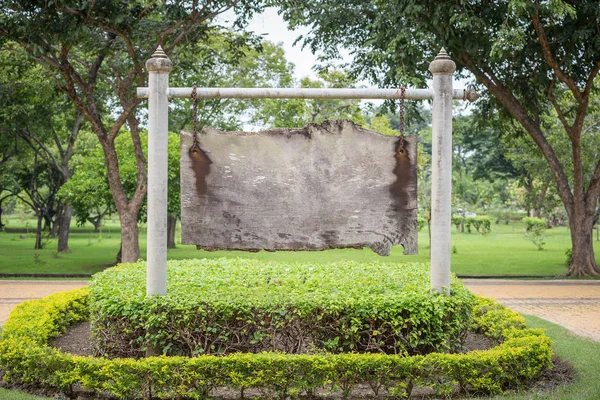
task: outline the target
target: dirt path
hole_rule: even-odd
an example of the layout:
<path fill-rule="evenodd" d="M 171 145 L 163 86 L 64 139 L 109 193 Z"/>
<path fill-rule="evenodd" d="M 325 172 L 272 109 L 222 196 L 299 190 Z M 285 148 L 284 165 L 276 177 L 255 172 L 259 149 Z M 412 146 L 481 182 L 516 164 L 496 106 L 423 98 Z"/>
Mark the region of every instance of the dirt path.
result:
<path fill-rule="evenodd" d="M 493 298 L 514 310 L 522 313 L 534 315 L 562 326 L 577 334 L 600 342 L 600 281 L 576 281 L 556 280 L 548 281 L 484 280 L 464 279 L 464 283 L 474 293 L 483 296 Z"/>
<path fill-rule="evenodd" d="M 4 324 L 8 318 L 10 311 L 18 304 L 27 300 L 41 298 L 57 292 L 65 291 L 86 286 L 89 281 L 48 281 L 38 280 L 32 281 L 10 280 L 0 280 L 0 326 Z"/>
<path fill-rule="evenodd" d="M 600 342 L 600 281 L 547 281 L 487 280 L 465 279 L 464 282 L 471 291 L 479 295 L 493 298 L 516 311 L 537 316 L 565 327 L 575 333 Z M 46 296 L 53 293 L 86 286 L 88 281 L 32 281 L 0 280 L 0 326 L 6 321 L 12 308 L 23 301 Z"/>

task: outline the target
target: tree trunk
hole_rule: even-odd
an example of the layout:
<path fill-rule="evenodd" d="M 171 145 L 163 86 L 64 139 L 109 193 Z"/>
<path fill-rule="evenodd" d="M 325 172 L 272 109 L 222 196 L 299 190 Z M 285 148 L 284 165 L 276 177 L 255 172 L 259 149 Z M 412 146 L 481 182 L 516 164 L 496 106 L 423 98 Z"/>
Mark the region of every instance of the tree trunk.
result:
<path fill-rule="evenodd" d="M 140 259 L 139 241 L 137 221 L 137 209 L 134 213 L 128 210 L 119 213 L 120 217 L 121 233 L 121 262 L 135 262 Z"/>
<path fill-rule="evenodd" d="M 0 232 L 4 231 L 3 230 L 4 225 L 2 221 L 2 216 L 3 212 L 2 207 L 2 200 L 0 200 Z"/>
<path fill-rule="evenodd" d="M 43 248 L 42 243 L 42 232 L 43 228 L 42 224 L 43 220 L 43 216 L 39 212 L 37 218 L 36 238 L 35 242 L 34 249 L 41 249 Z"/>
<path fill-rule="evenodd" d="M 103 216 L 101 215 L 100 215 L 95 218 L 91 219 L 88 219 L 88 220 L 94 227 L 94 233 L 100 233 L 101 229 Z"/>
<path fill-rule="evenodd" d="M 600 270 L 595 260 L 593 244 L 593 223 L 594 215 L 584 215 L 578 216 L 570 216 L 569 223 L 571 232 L 572 248 L 572 259 L 568 270 L 565 276 L 579 277 L 595 275 L 600 275 Z"/>
<path fill-rule="evenodd" d="M 59 220 L 60 216 L 59 218 L 58 214 L 56 218 L 53 223 L 52 220 L 49 225 L 50 229 L 49 230 L 49 236 L 53 238 L 57 237 L 59 231 L 60 225 Z"/>
<path fill-rule="evenodd" d="M 175 242 L 175 236 L 177 221 L 177 217 L 176 213 L 168 213 L 167 218 L 167 247 L 168 249 L 172 249 L 176 247 Z"/>
<path fill-rule="evenodd" d="M 117 152 L 113 140 L 107 137 L 97 133 L 104 152 L 107 169 L 108 181 L 112 196 L 120 219 L 121 231 L 121 262 L 136 262 L 140 257 L 137 218 L 139 211 L 145 197 L 147 188 L 146 161 L 141 148 L 137 127 L 131 126 L 131 133 L 134 144 L 135 153 L 137 164 L 137 187 L 132 197 L 128 198 L 122 183 L 119 168 Z"/>
<path fill-rule="evenodd" d="M 122 241 L 121 241 L 119 250 L 116 257 L 116 264 L 118 264 L 122 262 Z"/>
<path fill-rule="evenodd" d="M 57 252 L 70 252 L 68 245 L 69 233 L 73 210 L 71 205 L 67 204 L 64 204 L 57 218 L 58 232 L 58 241 Z"/>
<path fill-rule="evenodd" d="M 429 239 L 429 246 L 428 246 L 430 250 L 429 252 L 431 253 L 431 210 L 429 210 L 427 216 L 428 233 Z"/>

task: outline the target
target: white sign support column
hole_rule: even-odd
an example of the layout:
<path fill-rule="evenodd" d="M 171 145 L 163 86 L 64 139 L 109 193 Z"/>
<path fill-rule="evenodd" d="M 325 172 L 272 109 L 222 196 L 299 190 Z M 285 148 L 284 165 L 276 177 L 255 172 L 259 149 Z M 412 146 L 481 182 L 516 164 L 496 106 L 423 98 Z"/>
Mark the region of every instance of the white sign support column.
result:
<path fill-rule="evenodd" d="M 434 91 L 432 114 L 432 177 L 431 200 L 432 213 L 431 217 L 430 272 L 430 282 L 432 291 L 450 295 L 451 219 L 452 163 L 452 94 L 453 76 L 456 66 L 443 48 L 428 68 L 433 75 L 433 93 Z"/>
<path fill-rule="evenodd" d="M 172 63 L 159 45 L 157 50 L 146 63 L 146 67 L 149 72 L 148 91 L 148 195 L 147 218 L 147 280 L 146 291 L 147 295 L 166 295 L 167 229 L 167 196 L 168 174 L 168 106 L 169 73 L 172 69 Z"/>

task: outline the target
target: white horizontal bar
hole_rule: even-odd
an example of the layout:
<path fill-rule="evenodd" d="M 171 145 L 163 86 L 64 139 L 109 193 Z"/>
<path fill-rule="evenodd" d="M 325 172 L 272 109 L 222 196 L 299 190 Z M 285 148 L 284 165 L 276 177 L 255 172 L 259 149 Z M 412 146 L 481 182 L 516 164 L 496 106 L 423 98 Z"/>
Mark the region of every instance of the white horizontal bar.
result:
<path fill-rule="evenodd" d="M 320 88 L 316 89 L 312 88 L 196 88 L 196 94 L 198 98 L 287 98 L 314 99 L 401 99 L 401 89 L 340 89 Z M 408 100 L 425 100 L 434 98 L 432 89 L 406 89 L 404 98 Z M 472 90 L 457 89 L 453 91 L 453 99 L 474 101 L 480 96 Z M 168 88 L 168 97 L 173 98 L 191 98 L 192 88 Z M 137 98 L 148 98 L 148 91 L 146 87 L 137 87 Z"/>

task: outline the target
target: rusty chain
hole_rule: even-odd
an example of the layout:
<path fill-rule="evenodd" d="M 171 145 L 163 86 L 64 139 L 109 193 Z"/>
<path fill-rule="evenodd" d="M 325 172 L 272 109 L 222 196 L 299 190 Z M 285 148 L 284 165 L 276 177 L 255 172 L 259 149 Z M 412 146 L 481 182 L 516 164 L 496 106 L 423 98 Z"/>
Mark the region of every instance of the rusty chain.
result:
<path fill-rule="evenodd" d="M 196 153 L 198 148 L 197 139 L 197 102 L 198 104 L 197 97 L 197 89 L 195 85 L 194 84 L 191 95 L 192 101 L 192 116 L 193 122 L 192 120 L 193 128 L 193 141 L 192 146 L 190 150 L 195 153 L 195 151 Z"/>
<path fill-rule="evenodd" d="M 399 110 L 399 151 L 401 155 L 404 151 L 404 143 L 405 139 L 404 130 L 404 119 L 405 109 L 404 104 L 406 87 L 402 86 L 401 85 L 400 90 L 401 97 L 400 95 Z"/>

